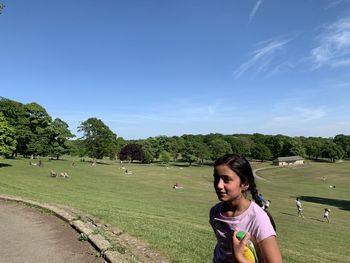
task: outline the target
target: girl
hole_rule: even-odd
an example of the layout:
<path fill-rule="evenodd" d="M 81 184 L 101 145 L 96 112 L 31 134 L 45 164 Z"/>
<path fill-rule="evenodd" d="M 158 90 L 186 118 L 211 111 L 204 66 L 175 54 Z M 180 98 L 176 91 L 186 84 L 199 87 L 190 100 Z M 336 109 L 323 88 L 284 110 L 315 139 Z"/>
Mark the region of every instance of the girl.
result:
<path fill-rule="evenodd" d="M 217 239 L 217 244 L 214 251 L 213 259 L 212 263 L 230 263 L 235 262 L 244 263 L 249 262 L 243 256 L 244 248 L 250 238 L 253 241 L 258 257 L 260 263 L 282 263 L 281 255 L 277 244 L 274 223 L 268 213 L 261 208 L 262 204 L 259 200 L 252 170 L 248 161 L 243 157 L 230 154 L 217 159 L 214 165 L 214 187 L 217 195 L 220 202 L 211 208 L 210 213 L 210 223 L 213 229 Z M 245 238 L 241 241 L 237 240 L 236 233 L 240 230 L 248 232 Z M 250 201 L 246 196 L 248 190 L 249 190 L 255 202 Z"/>
<path fill-rule="evenodd" d="M 325 210 L 324 208 L 324 213 L 323 222 L 325 218 L 329 224 L 329 221 L 330 223 L 329 216 L 331 210 L 327 208 Z"/>
<path fill-rule="evenodd" d="M 297 197 L 296 200 L 296 205 L 298 212 L 298 217 L 300 217 L 304 218 L 303 214 L 303 210 L 299 197 Z"/>

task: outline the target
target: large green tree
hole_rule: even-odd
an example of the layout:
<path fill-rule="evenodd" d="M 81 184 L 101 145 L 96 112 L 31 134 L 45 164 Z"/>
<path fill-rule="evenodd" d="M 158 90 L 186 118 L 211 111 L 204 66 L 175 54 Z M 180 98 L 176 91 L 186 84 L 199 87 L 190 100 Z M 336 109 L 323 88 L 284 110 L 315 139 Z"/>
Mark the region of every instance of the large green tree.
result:
<path fill-rule="evenodd" d="M 32 133 L 29 136 L 27 144 L 27 148 L 26 155 L 35 155 L 33 156 L 41 155 L 45 156 L 49 154 L 50 149 L 49 149 L 48 145 L 50 145 L 50 139 L 51 131 L 50 126 L 52 122 L 52 118 L 42 106 L 36 103 L 30 103 L 25 105 L 26 113 L 29 123 L 29 127 Z"/>
<path fill-rule="evenodd" d="M 344 152 L 342 148 L 340 146 L 333 142 L 326 142 L 322 147 L 321 151 L 322 157 L 330 159 L 333 163 L 334 162 L 343 158 L 345 153 Z"/>
<path fill-rule="evenodd" d="M 253 159 L 262 160 L 271 160 L 272 156 L 272 154 L 269 148 L 264 144 L 260 142 L 259 142 L 255 144 L 251 150 L 251 156 Z"/>
<path fill-rule="evenodd" d="M 284 141 L 282 153 L 282 156 L 304 156 L 306 155 L 304 146 L 303 145 L 299 138 L 286 137 Z"/>
<path fill-rule="evenodd" d="M 205 143 L 196 142 L 194 146 L 195 146 L 196 149 L 195 153 L 199 160 L 203 166 L 204 160 L 211 160 L 211 151 L 208 145 L 204 144 Z"/>
<path fill-rule="evenodd" d="M 14 128 L 10 126 L 1 112 L 0 113 L 0 155 L 10 156 L 16 147 L 16 143 L 15 134 Z"/>
<path fill-rule="evenodd" d="M 100 119 L 94 118 L 90 118 L 82 123 L 78 128 L 78 132 L 83 132 L 83 136 L 84 137 L 80 138 L 84 140 L 85 155 L 86 153 L 90 158 L 101 159 L 105 156 L 111 156 L 111 150 L 115 156 L 116 152 L 117 142 L 117 135 L 110 130 L 108 126 L 103 123 Z"/>
<path fill-rule="evenodd" d="M 320 156 L 321 158 L 321 149 L 323 144 L 325 143 L 326 139 L 319 137 L 309 137 L 307 138 L 301 137 L 302 142 L 305 149 L 305 152 L 309 159 L 313 158 L 317 160 Z"/>
<path fill-rule="evenodd" d="M 279 157 L 284 156 L 283 150 L 286 138 L 286 136 L 282 135 L 278 134 L 280 135 L 272 136 L 266 140 L 267 145 L 270 149 L 274 158 L 278 158 Z"/>
<path fill-rule="evenodd" d="M 168 152 L 164 150 L 160 153 L 159 157 L 160 161 L 164 164 L 168 164 L 170 162 L 171 158 L 171 154 Z"/>
<path fill-rule="evenodd" d="M 68 124 L 59 118 L 56 118 L 52 123 L 50 126 L 50 150 L 49 154 L 56 156 L 57 161 L 58 160 L 60 156 L 64 155 L 69 153 L 72 147 L 72 143 L 69 139 L 73 138 L 75 136 L 70 132 Z"/>
<path fill-rule="evenodd" d="M 345 153 L 345 156 L 343 157 L 349 158 L 350 156 L 350 137 L 349 135 L 339 134 L 337 135 L 336 135 L 333 141 L 335 143 L 341 147 Z"/>
<path fill-rule="evenodd" d="M 218 138 L 219 139 L 215 139 L 209 142 L 209 146 L 211 151 L 212 157 L 215 160 L 225 154 L 232 153 L 232 151 L 231 147 L 229 143 L 222 139 Z"/>
<path fill-rule="evenodd" d="M 196 146 L 196 142 L 192 140 L 187 139 L 187 140 L 185 139 L 184 143 L 184 147 L 181 152 L 181 156 L 183 161 L 190 163 L 188 164 L 190 165 L 196 161 L 197 161 L 198 157 L 197 156 Z"/>
<path fill-rule="evenodd" d="M 21 103 L 11 100 L 3 98 L 0 98 L 0 110 L 6 119 L 9 124 L 15 129 L 15 138 L 17 142 L 16 148 L 11 155 L 21 154 L 26 155 L 27 149 L 27 144 L 29 143 L 30 139 L 33 135 L 29 125 L 29 120 L 25 105 Z"/>
<path fill-rule="evenodd" d="M 168 150 L 171 154 L 174 162 L 175 161 L 176 161 L 181 152 L 181 151 L 184 147 L 184 142 L 183 138 L 177 136 L 172 136 L 168 142 Z"/>

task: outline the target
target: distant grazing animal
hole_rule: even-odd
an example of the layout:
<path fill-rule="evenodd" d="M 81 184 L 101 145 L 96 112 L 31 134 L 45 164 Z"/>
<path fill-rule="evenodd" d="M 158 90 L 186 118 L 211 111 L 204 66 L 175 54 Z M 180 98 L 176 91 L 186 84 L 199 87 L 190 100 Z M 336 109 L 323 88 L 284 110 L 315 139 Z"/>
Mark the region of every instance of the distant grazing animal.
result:
<path fill-rule="evenodd" d="M 173 187 L 173 189 L 181 189 L 184 187 L 180 185 L 181 184 L 176 183 Z"/>
<path fill-rule="evenodd" d="M 64 178 L 68 178 L 69 176 L 66 172 L 62 172 L 61 171 L 60 176 Z"/>
<path fill-rule="evenodd" d="M 57 177 L 57 173 L 55 171 L 51 170 L 50 175 L 52 177 Z"/>

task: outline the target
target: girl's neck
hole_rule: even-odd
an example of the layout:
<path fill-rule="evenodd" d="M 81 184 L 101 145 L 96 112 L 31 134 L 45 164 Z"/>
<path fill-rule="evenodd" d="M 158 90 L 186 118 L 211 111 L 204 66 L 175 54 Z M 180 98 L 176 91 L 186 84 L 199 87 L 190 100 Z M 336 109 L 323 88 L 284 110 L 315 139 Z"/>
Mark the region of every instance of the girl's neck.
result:
<path fill-rule="evenodd" d="M 224 216 L 229 217 L 234 217 L 238 216 L 248 209 L 250 205 L 251 201 L 245 198 L 241 198 L 241 199 L 233 201 L 234 202 L 224 202 L 221 209 L 222 210 L 221 212 Z"/>

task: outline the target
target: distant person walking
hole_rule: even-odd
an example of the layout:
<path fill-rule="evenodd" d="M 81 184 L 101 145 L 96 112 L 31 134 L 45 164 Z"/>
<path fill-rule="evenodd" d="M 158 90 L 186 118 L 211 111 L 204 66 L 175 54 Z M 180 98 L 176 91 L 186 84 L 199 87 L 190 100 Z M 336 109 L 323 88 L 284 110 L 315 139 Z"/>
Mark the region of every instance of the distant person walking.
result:
<path fill-rule="evenodd" d="M 304 218 L 303 214 L 303 210 L 299 197 L 297 197 L 296 200 L 296 204 L 298 212 L 298 217 L 300 217 Z"/>
<path fill-rule="evenodd" d="M 330 212 L 331 210 L 327 208 L 325 209 L 324 210 L 324 214 L 323 221 L 326 219 L 329 224 L 330 222 L 329 218 Z"/>
<path fill-rule="evenodd" d="M 262 194 L 260 194 L 259 193 L 258 198 L 261 204 L 263 204 L 265 202 Z"/>
<path fill-rule="evenodd" d="M 264 210 L 268 210 L 269 206 L 270 206 L 271 200 L 267 200 L 266 202 L 265 200 L 264 206 Z"/>

